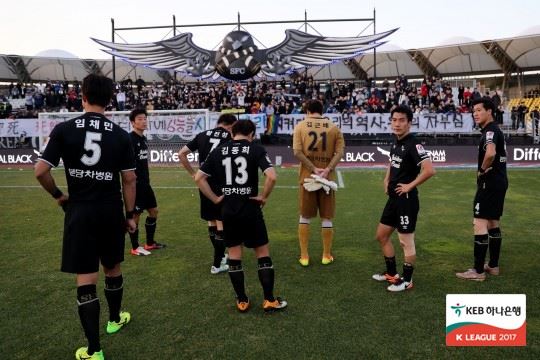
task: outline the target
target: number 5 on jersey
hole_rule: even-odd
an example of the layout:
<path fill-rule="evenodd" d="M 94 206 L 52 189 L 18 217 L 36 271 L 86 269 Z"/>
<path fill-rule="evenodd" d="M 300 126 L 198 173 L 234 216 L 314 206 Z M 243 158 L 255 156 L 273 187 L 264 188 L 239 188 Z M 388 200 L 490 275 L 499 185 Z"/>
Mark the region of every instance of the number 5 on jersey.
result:
<path fill-rule="evenodd" d="M 98 163 L 100 159 L 101 155 L 101 148 L 99 144 L 102 138 L 102 134 L 94 132 L 87 131 L 84 144 L 84 148 L 88 153 L 88 151 L 92 152 L 91 156 L 84 154 L 80 159 L 82 163 L 88 166 L 92 166 Z"/>

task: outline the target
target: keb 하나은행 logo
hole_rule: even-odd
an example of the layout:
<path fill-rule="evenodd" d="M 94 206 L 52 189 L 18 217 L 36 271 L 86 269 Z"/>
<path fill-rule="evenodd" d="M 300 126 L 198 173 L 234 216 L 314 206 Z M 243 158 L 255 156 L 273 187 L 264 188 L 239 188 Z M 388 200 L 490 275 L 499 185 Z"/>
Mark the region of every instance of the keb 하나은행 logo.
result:
<path fill-rule="evenodd" d="M 446 346 L 526 346 L 526 295 L 522 294 L 448 294 L 446 298 Z"/>

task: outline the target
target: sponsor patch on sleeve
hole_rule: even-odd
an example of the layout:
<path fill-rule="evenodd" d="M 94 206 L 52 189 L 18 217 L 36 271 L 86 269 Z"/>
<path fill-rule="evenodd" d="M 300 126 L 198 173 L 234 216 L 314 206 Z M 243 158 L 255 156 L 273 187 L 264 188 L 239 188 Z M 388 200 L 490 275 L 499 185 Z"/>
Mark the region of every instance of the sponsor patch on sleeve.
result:
<path fill-rule="evenodd" d="M 486 142 L 493 142 L 494 134 L 494 132 L 493 131 L 489 131 L 487 132 L 486 133 Z"/>
<path fill-rule="evenodd" d="M 420 144 L 416 144 L 416 148 L 419 155 L 423 155 L 427 153 L 426 152 L 422 145 Z"/>

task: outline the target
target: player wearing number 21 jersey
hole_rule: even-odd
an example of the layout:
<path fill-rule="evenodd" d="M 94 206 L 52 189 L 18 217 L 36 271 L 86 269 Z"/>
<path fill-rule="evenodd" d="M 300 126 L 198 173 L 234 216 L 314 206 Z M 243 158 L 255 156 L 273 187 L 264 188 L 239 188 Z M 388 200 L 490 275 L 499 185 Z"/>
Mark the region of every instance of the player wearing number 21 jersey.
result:
<path fill-rule="evenodd" d="M 293 148 L 295 157 L 300 160 L 299 181 L 300 185 L 299 192 L 299 205 L 300 215 L 298 231 L 301 255 L 299 261 L 302 266 L 309 266 L 308 246 L 309 238 L 309 226 L 311 218 L 316 217 L 318 212 L 321 219 L 321 236 L 323 240 L 323 247 L 322 264 L 326 265 L 332 263 L 334 259 L 331 251 L 334 234 L 332 220 L 335 214 L 335 191 L 330 189 L 329 193 L 322 189 L 315 191 L 307 191 L 302 185 L 305 179 L 314 174 L 329 180 L 334 180 L 335 176 L 334 170 L 343 155 L 345 143 L 341 130 L 329 119 L 322 117 L 323 105 L 319 100 L 310 100 L 305 105 L 308 117 L 295 126 L 293 137 Z"/>

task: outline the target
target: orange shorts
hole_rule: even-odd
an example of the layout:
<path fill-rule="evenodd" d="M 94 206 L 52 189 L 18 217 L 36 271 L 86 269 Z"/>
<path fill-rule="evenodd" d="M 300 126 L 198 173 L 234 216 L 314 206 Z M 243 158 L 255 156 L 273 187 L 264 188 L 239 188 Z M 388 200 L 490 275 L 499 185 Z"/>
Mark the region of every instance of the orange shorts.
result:
<path fill-rule="evenodd" d="M 333 219 L 335 215 L 335 192 L 331 190 L 329 194 L 328 194 L 322 189 L 313 192 L 309 192 L 300 185 L 299 196 L 299 205 L 300 215 L 305 218 L 312 218 L 317 216 L 317 212 L 321 218 L 328 219 Z"/>

